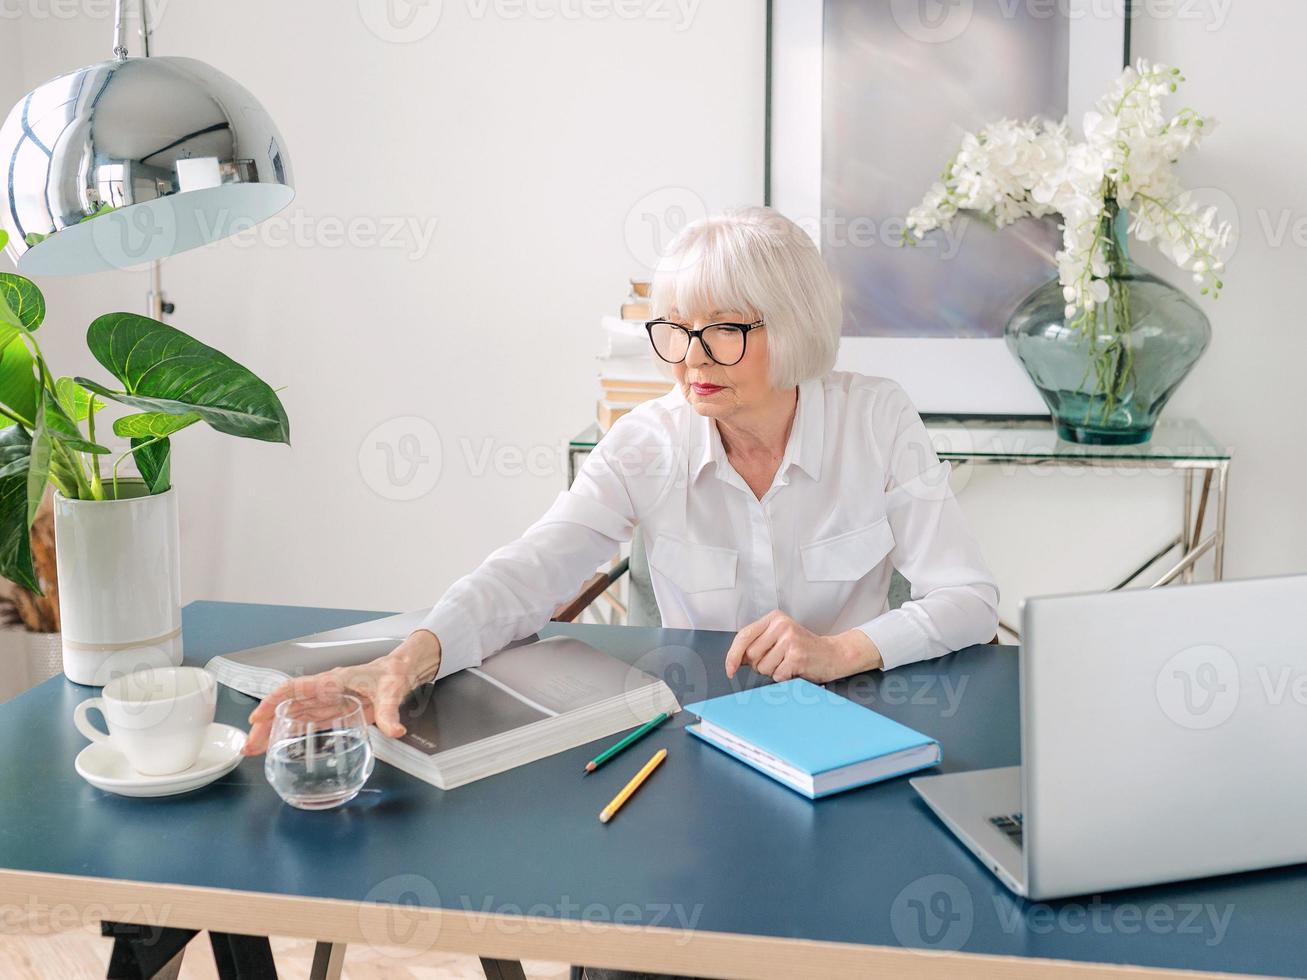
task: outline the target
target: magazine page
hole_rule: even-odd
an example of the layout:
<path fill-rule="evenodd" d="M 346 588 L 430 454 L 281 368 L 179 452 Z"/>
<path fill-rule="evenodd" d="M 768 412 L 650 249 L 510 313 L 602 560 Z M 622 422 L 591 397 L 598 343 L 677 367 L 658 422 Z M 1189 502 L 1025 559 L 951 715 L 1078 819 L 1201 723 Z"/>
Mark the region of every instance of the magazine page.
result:
<path fill-rule="evenodd" d="M 552 714 L 562 714 L 642 688 L 656 679 L 582 641 L 570 637 L 554 636 L 523 646 L 506 649 L 486 659 L 478 670 L 532 704 Z"/>
<path fill-rule="evenodd" d="M 400 719 L 407 729 L 399 741 L 429 756 L 508 732 L 552 716 L 525 702 L 474 671 L 465 670 L 441 679 L 438 683 L 424 685 L 410 693 L 400 711 Z"/>
<path fill-rule="evenodd" d="M 284 676 L 301 676 L 368 662 L 391 651 L 419 626 L 427 613 L 423 611 L 396 615 L 220 656 L 211 659 L 206 666 L 216 672 L 238 668 L 243 675 L 253 671 L 271 671 Z"/>

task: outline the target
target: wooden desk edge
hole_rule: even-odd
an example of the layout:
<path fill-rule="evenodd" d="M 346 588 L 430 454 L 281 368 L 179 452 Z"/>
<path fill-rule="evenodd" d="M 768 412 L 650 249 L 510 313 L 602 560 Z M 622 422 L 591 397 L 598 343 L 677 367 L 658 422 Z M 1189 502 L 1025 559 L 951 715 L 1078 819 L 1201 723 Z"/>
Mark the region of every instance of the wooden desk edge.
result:
<path fill-rule="evenodd" d="M 257 935 L 283 936 L 375 947 L 408 947 L 420 952 L 438 950 L 501 959 L 531 959 L 623 969 L 701 976 L 770 978 L 856 976 L 930 980 L 952 980 L 961 973 L 971 977 L 1040 980 L 1044 977 L 1181 980 L 1188 978 L 1230 978 L 1232 974 L 957 952 L 933 952 L 889 947 L 659 927 L 643 927 L 590 921 L 393 905 L 0 869 L 0 912 L 15 907 L 54 912 L 84 924 L 103 919 Z"/>

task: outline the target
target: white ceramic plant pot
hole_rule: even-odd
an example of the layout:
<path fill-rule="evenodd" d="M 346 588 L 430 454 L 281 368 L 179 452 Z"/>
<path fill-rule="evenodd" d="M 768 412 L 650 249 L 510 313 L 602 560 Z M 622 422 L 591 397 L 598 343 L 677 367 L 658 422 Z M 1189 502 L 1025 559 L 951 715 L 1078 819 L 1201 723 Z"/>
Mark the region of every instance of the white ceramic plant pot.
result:
<path fill-rule="evenodd" d="M 182 657 L 179 523 L 175 489 L 149 496 L 140 480 L 120 481 L 120 499 L 105 501 L 73 500 L 56 493 L 54 503 L 57 569 L 59 582 L 64 674 L 75 683 L 102 686 L 117 676 L 143 668 L 181 665 Z"/>

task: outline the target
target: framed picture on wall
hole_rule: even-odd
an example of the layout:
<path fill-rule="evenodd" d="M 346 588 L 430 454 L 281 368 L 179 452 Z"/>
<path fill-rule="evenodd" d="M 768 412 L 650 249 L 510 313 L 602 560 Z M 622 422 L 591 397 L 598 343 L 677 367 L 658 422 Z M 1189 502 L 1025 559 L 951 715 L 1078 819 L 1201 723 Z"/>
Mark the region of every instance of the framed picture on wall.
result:
<path fill-rule="evenodd" d="M 996 231 L 977 218 L 963 217 L 950 232 L 935 232 L 915 248 L 901 246 L 902 219 L 927 191 L 959 146 L 963 134 L 1003 117 L 1078 118 L 1107 88 L 1126 60 L 1129 17 L 1112 4 L 1083 0 L 1042 3 L 979 0 L 769 0 L 767 202 L 803 226 L 815 238 L 841 286 L 846 311 L 839 367 L 899 380 L 921 412 L 1003 416 L 1048 414 L 1045 405 L 1007 348 L 1002 334 L 1009 314 L 1031 289 L 1057 274 L 1052 260 L 1061 238 L 1054 219 L 1026 220 Z"/>

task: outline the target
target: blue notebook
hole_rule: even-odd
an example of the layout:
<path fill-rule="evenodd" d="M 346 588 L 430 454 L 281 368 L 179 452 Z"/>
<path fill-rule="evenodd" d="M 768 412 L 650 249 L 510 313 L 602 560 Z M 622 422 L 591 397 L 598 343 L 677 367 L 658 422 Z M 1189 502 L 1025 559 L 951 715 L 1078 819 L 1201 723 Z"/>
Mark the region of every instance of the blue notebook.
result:
<path fill-rule="evenodd" d="M 937 741 L 801 678 L 686 705 L 685 710 L 699 716 L 700 721 L 686 730 L 805 796 L 814 799 L 939 764 L 943 754 Z"/>

